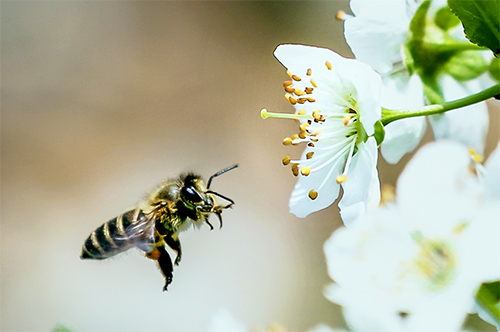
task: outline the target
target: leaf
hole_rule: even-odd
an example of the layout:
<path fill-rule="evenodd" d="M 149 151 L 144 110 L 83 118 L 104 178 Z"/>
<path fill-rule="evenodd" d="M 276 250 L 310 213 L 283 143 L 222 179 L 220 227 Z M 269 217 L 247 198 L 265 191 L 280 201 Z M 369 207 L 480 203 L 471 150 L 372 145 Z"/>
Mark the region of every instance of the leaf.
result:
<path fill-rule="evenodd" d="M 487 0 L 475 1 L 453 0 L 448 0 L 448 4 L 452 11 L 459 17 L 462 22 L 466 36 L 471 42 L 480 46 L 487 47 L 491 50 L 498 56 L 500 52 L 500 0 Z"/>
<path fill-rule="evenodd" d="M 490 283 L 483 283 L 476 295 L 476 302 L 489 316 L 492 319 L 498 324 L 500 324 L 500 281 L 495 281 Z"/>

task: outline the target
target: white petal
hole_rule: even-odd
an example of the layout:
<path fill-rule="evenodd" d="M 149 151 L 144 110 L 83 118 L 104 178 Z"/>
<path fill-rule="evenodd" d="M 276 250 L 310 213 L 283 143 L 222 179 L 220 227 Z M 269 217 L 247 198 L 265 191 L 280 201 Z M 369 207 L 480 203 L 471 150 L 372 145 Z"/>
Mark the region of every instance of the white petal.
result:
<path fill-rule="evenodd" d="M 400 59 L 399 53 L 401 46 L 405 40 L 410 20 L 407 14 L 406 2 L 398 0 L 387 1 L 359 0 L 351 0 L 350 5 L 355 17 L 345 20 L 345 36 L 346 40 L 357 59 L 365 62 L 380 73 L 386 73 L 392 69 L 394 62 Z"/>
<path fill-rule="evenodd" d="M 405 154 L 413 151 L 418 145 L 425 131 L 425 117 L 415 117 L 413 118 L 407 118 L 391 123 L 385 127 L 385 137 L 381 147 L 381 154 L 388 163 L 393 164 L 397 164 Z"/>
<path fill-rule="evenodd" d="M 482 154 L 484 150 L 484 143 L 489 120 L 486 103 L 483 102 L 447 112 L 441 115 L 429 116 L 435 139 L 452 139 L 461 142 L 467 146 L 475 149 L 477 153 Z M 441 82 L 445 99 L 449 101 L 464 97 L 480 90 L 479 81 L 472 81 L 463 85 L 459 83 L 449 76 L 444 74 Z"/>
<path fill-rule="evenodd" d="M 468 170 L 470 160 L 467 148 L 461 144 L 453 141 L 445 140 L 429 144 L 421 148 L 408 164 L 398 180 L 397 187 L 397 205 L 410 216 L 417 223 L 416 227 L 441 234 L 448 234 L 458 223 L 469 220 L 475 215 L 477 207 L 476 203 L 478 199 L 480 187 L 477 181 Z"/>
<path fill-rule="evenodd" d="M 485 192 L 486 198 L 500 200 L 500 144 L 497 144 L 497 147 L 494 151 L 489 157 L 485 165 L 485 172 L 484 181 L 486 193 Z"/>
<path fill-rule="evenodd" d="M 385 137 L 381 147 L 381 151 L 382 155 L 386 161 L 392 164 L 396 164 L 405 154 L 414 150 L 418 145 L 425 131 L 425 117 L 415 117 L 394 121 L 385 127 Z M 388 77 L 384 79 L 384 86 L 382 92 L 382 106 L 391 109 L 408 108 L 419 107 L 424 105 L 422 82 L 416 74 L 409 77 L 406 75 L 400 75 L 396 77 Z"/>
<path fill-rule="evenodd" d="M 301 218 L 305 218 L 309 214 L 325 208 L 329 206 L 335 201 L 339 194 L 340 186 L 336 181 L 336 176 L 342 173 L 345 157 L 344 155 L 341 160 L 337 160 L 319 170 L 312 172 L 307 176 L 300 175 L 290 198 L 289 203 L 290 212 Z M 309 193 L 312 189 L 318 192 L 317 198 L 313 200 L 309 197 Z M 310 150 L 306 149 L 303 154 L 304 155 Z"/>
<path fill-rule="evenodd" d="M 344 223 L 348 226 L 368 210 L 378 206 L 380 199 L 380 186 L 377 168 L 377 147 L 374 137 L 370 137 L 367 142 L 360 144 L 357 152 L 352 159 L 347 176 L 347 181 L 342 184 L 344 194 L 338 205 L 340 209 L 340 213 Z"/>
<path fill-rule="evenodd" d="M 380 101 L 381 95 L 381 78 L 375 71 L 363 62 L 353 59 L 347 59 L 328 49 L 302 45 L 295 45 L 287 44 L 278 46 L 274 53 L 275 57 L 293 74 L 300 77 L 301 81 L 295 84 L 299 87 L 309 84 L 306 73 L 308 69 L 312 69 L 312 77 L 317 81 L 318 86 L 311 95 L 318 101 L 307 106 L 317 108 L 327 113 L 338 105 L 348 108 L 353 107 L 359 114 L 360 120 L 368 135 L 372 135 L 374 131 L 374 123 L 380 119 L 381 113 Z M 326 64 L 327 60 L 333 68 L 328 70 Z M 301 105 L 296 107 L 305 108 Z"/>

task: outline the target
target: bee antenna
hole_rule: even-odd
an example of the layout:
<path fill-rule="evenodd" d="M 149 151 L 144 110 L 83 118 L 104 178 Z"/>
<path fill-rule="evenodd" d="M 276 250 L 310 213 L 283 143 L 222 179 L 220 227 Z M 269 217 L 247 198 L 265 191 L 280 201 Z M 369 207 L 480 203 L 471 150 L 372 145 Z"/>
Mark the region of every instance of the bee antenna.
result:
<path fill-rule="evenodd" d="M 212 175 L 209 179 L 207 185 L 207 189 L 209 189 L 212 181 L 213 179 L 214 178 L 227 172 L 233 169 L 238 167 L 238 164 L 234 164 L 236 165 L 231 166 L 220 171 Z"/>

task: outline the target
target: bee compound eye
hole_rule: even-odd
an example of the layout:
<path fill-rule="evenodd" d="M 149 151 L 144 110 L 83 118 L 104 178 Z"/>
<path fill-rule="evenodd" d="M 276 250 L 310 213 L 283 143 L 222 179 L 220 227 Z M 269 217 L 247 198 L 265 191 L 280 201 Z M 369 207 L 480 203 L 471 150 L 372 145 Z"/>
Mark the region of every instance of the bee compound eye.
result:
<path fill-rule="evenodd" d="M 200 202 L 202 201 L 202 197 L 201 196 L 196 189 L 191 186 L 186 186 L 188 187 L 183 187 L 181 191 L 183 198 L 192 202 Z"/>

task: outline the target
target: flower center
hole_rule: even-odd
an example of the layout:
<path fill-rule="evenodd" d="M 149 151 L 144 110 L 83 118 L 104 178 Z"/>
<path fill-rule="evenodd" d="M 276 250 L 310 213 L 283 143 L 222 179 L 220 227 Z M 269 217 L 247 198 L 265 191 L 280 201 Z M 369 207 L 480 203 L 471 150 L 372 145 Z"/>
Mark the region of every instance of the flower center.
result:
<path fill-rule="evenodd" d="M 416 260 L 416 264 L 420 273 L 430 282 L 428 284 L 432 290 L 440 289 L 446 286 L 452 279 L 456 266 L 456 260 L 449 243 L 441 240 L 431 239 L 425 239 L 418 235 L 415 237 L 420 248 Z"/>

